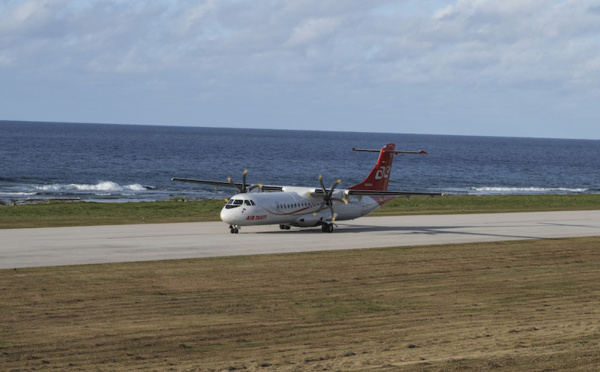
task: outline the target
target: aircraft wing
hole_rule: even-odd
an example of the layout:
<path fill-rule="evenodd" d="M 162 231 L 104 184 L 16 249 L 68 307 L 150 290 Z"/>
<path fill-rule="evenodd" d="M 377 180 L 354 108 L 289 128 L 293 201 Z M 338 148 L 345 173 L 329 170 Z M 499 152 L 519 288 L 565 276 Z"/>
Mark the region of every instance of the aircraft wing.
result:
<path fill-rule="evenodd" d="M 347 196 L 377 196 L 381 197 L 390 196 L 404 196 L 409 199 L 412 196 L 428 196 L 432 197 L 439 196 L 444 196 L 444 193 L 436 193 L 414 192 L 406 192 L 386 191 L 364 190 L 356 190 L 350 189 L 344 191 Z"/>
<path fill-rule="evenodd" d="M 195 183 L 209 185 L 213 186 L 218 189 L 220 187 L 228 187 L 235 188 L 239 190 L 245 186 L 242 183 L 227 182 L 207 180 L 202 180 L 182 178 L 173 178 L 170 180 L 175 181 L 182 182 Z M 283 186 L 261 185 L 257 185 L 264 191 L 283 191 Z M 252 185 L 245 185 L 250 186 Z"/>

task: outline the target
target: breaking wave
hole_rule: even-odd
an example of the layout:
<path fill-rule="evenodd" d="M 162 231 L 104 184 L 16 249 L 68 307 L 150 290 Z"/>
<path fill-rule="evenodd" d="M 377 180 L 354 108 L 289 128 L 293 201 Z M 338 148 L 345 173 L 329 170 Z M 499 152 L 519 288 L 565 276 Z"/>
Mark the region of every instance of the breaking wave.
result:
<path fill-rule="evenodd" d="M 40 185 L 33 186 L 34 189 L 44 192 L 112 192 L 135 191 L 144 191 L 148 188 L 138 184 L 124 185 L 120 185 L 114 182 L 108 181 L 103 181 L 96 184 L 62 184 Z"/>
<path fill-rule="evenodd" d="M 123 185 L 110 181 L 101 181 L 95 184 L 32 184 L 8 185 L 0 188 L 0 204 L 13 203 L 32 203 L 53 199 L 76 200 L 113 201 L 133 201 L 156 200 L 158 194 L 160 199 L 165 199 L 165 196 L 153 186 L 144 186 L 140 184 L 133 184 Z"/>
<path fill-rule="evenodd" d="M 590 191 L 589 189 L 585 188 L 560 188 L 562 187 L 555 188 L 533 187 L 471 187 L 469 193 L 479 195 L 489 195 L 520 194 L 558 194 L 581 193 L 586 193 Z"/>

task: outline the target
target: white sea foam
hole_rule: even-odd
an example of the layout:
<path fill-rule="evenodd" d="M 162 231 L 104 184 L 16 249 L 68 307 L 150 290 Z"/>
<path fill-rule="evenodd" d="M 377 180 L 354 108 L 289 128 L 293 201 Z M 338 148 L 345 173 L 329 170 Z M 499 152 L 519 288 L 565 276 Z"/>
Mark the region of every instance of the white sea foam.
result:
<path fill-rule="evenodd" d="M 533 187 L 472 187 L 470 193 L 477 194 L 541 194 L 550 193 L 554 194 L 561 193 L 584 193 L 589 191 L 589 189 L 583 188 L 555 188 Z"/>
<path fill-rule="evenodd" d="M 44 192 L 55 193 L 84 192 L 101 193 L 105 195 L 112 192 L 137 191 L 143 191 L 147 189 L 140 184 L 120 185 L 111 181 L 102 181 L 96 184 L 61 184 L 41 185 L 33 186 L 34 189 Z"/>

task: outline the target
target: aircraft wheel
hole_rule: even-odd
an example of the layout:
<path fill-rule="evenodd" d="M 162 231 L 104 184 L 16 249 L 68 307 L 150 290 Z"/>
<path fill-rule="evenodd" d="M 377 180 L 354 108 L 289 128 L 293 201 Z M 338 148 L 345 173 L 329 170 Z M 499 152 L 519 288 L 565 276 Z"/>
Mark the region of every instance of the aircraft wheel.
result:
<path fill-rule="evenodd" d="M 230 229 L 230 233 L 235 234 L 237 234 L 239 231 L 240 230 L 236 227 L 231 227 Z"/>
<path fill-rule="evenodd" d="M 282 224 L 280 224 L 279 227 L 281 230 L 285 230 L 286 228 L 286 226 Z"/>
<path fill-rule="evenodd" d="M 333 224 L 323 223 L 325 224 L 321 225 L 322 229 L 322 232 L 326 232 L 330 233 L 333 232 L 334 227 Z"/>

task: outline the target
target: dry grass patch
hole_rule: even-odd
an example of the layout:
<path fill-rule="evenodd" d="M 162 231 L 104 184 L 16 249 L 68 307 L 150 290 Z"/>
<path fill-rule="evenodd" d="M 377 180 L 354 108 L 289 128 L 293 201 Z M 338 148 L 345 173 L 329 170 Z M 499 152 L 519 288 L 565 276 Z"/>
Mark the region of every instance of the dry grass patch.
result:
<path fill-rule="evenodd" d="M 600 238 L 571 239 L 361 250 L 100 265 L 0 270 L 0 370 L 72 369 L 77 370 L 292 370 L 414 370 L 431 371 L 474 370 L 575 370 L 596 371 L 600 366 Z"/>

